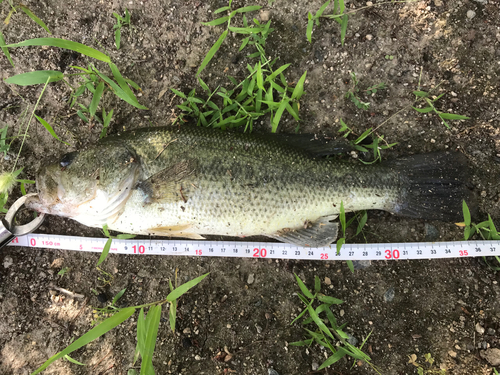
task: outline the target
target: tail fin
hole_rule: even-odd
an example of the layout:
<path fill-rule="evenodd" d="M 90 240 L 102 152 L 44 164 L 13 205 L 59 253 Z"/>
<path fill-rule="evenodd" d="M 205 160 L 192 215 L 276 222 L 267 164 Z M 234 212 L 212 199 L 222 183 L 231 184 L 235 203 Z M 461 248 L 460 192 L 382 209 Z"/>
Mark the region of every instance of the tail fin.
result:
<path fill-rule="evenodd" d="M 476 205 L 472 192 L 465 187 L 468 179 L 468 169 L 466 157 L 460 153 L 438 152 L 436 153 L 424 154 L 405 157 L 393 161 L 389 161 L 386 165 L 399 173 L 402 187 L 400 196 L 393 210 L 396 214 L 409 217 L 445 221 L 463 221 L 462 210 L 462 200 L 466 201 L 472 212 Z"/>

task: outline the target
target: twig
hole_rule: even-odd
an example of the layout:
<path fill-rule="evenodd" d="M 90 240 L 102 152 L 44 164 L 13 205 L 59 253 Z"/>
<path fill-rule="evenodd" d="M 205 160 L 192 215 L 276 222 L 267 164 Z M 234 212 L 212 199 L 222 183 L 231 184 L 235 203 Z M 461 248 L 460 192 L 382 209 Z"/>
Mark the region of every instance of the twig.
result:
<path fill-rule="evenodd" d="M 85 298 L 85 296 L 81 294 L 74 293 L 70 291 L 59 287 L 53 286 L 50 287 L 72 298 L 76 298 L 81 299 Z"/>

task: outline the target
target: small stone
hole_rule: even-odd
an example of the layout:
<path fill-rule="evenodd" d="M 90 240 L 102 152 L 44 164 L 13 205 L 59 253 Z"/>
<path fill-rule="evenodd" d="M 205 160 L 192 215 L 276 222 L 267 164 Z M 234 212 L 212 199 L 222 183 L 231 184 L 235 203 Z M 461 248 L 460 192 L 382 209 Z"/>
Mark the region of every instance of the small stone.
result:
<path fill-rule="evenodd" d="M 190 334 L 191 333 L 191 329 L 189 328 L 185 328 L 183 331 L 184 334 Z"/>
<path fill-rule="evenodd" d="M 250 285 L 254 283 L 255 279 L 255 274 L 251 273 L 248 276 L 247 280 L 247 284 Z"/>
<path fill-rule="evenodd" d="M 195 358 L 195 360 L 200 361 L 202 359 L 200 355 L 196 355 Z"/>
<path fill-rule="evenodd" d="M 231 328 L 231 324 L 227 324 L 226 326 L 229 330 Z"/>
<path fill-rule="evenodd" d="M 317 371 L 318 367 L 319 369 L 319 364 L 316 362 L 312 362 L 312 371 Z"/>
<path fill-rule="evenodd" d="M 373 2 L 369 1 L 367 3 L 366 1 L 366 6 L 373 6 Z"/>
<path fill-rule="evenodd" d="M 395 290 L 392 286 L 385 292 L 383 297 L 385 302 L 390 302 L 394 299 L 395 295 Z"/>
<path fill-rule="evenodd" d="M 266 22 L 269 21 L 270 17 L 270 11 L 266 10 L 261 10 L 260 13 L 260 18 L 262 22 Z"/>
<path fill-rule="evenodd" d="M 261 326 L 257 325 L 255 325 L 256 330 L 258 334 L 262 333 L 262 329 L 263 330 Z"/>
<path fill-rule="evenodd" d="M 339 313 L 342 318 L 345 314 L 345 312 L 342 308 Z"/>
<path fill-rule="evenodd" d="M 50 295 L 53 296 L 57 295 L 57 291 L 52 289 L 50 290 L 49 291 Z"/>
<path fill-rule="evenodd" d="M 453 358 L 456 358 L 457 357 L 457 353 L 455 351 L 451 350 L 449 352 L 448 350 L 448 355 Z"/>
<path fill-rule="evenodd" d="M 487 333 L 492 336 L 496 334 L 496 333 L 495 329 L 491 328 L 488 328 Z"/>
<path fill-rule="evenodd" d="M 479 322 L 478 322 L 475 327 L 476 331 L 477 332 L 481 335 L 483 335 L 485 331 L 484 326 L 483 328 Z"/>
<path fill-rule="evenodd" d="M 9 268 L 13 263 L 13 258 L 9 256 L 6 256 L 4 259 L 4 260 L 3 264 L 4 268 Z"/>
<path fill-rule="evenodd" d="M 325 277 L 324 283 L 327 285 L 331 285 L 331 279 L 327 277 Z"/>
<path fill-rule="evenodd" d="M 352 262 L 355 270 L 358 270 L 368 268 L 371 264 L 371 260 L 355 260 Z"/>
<path fill-rule="evenodd" d="M 347 342 L 352 345 L 355 346 L 357 346 L 358 342 L 358 339 L 352 335 L 348 333 L 347 332 L 348 339 L 347 337 Z"/>
<path fill-rule="evenodd" d="M 371 41 L 373 39 L 373 35 L 372 34 L 368 34 L 364 37 L 369 41 Z"/>
<path fill-rule="evenodd" d="M 495 366 L 499 366 L 500 364 L 500 349 L 496 348 L 492 348 L 480 352 L 480 356 L 487 361 L 490 365 Z"/>
<path fill-rule="evenodd" d="M 476 12 L 472 10 L 468 10 L 467 13 L 467 18 L 472 19 L 476 16 Z"/>

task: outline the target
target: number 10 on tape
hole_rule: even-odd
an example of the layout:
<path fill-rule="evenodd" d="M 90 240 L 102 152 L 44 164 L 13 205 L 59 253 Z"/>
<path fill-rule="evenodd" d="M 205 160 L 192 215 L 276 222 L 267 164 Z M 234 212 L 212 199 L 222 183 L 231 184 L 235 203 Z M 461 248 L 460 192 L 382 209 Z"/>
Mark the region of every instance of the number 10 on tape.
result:
<path fill-rule="evenodd" d="M 237 257 L 260 258 L 328 260 L 385 260 L 447 258 L 479 256 L 500 256 L 500 241 L 475 241 L 404 243 L 367 244 L 344 244 L 338 254 L 334 243 L 331 247 L 315 248 L 305 248 L 283 243 L 220 242 L 213 241 L 165 240 L 120 240 L 112 240 L 110 253 L 134 255 L 174 255 L 197 256 Z M 30 234 L 13 240 L 11 245 L 16 246 L 94 252 L 102 252 L 107 238 L 95 238 L 37 234 Z"/>

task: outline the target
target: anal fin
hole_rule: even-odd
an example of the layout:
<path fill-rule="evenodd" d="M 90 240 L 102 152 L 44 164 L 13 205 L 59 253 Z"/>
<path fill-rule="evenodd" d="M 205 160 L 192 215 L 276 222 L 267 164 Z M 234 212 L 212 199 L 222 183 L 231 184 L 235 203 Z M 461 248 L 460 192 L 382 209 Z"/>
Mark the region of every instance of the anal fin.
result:
<path fill-rule="evenodd" d="M 289 243 L 304 247 L 322 247 L 330 245 L 337 237 L 339 224 L 330 221 L 336 218 L 336 216 L 326 216 L 320 218 L 313 223 L 306 223 L 305 228 L 285 230 L 282 230 L 275 234 L 267 236 L 283 242 Z"/>

